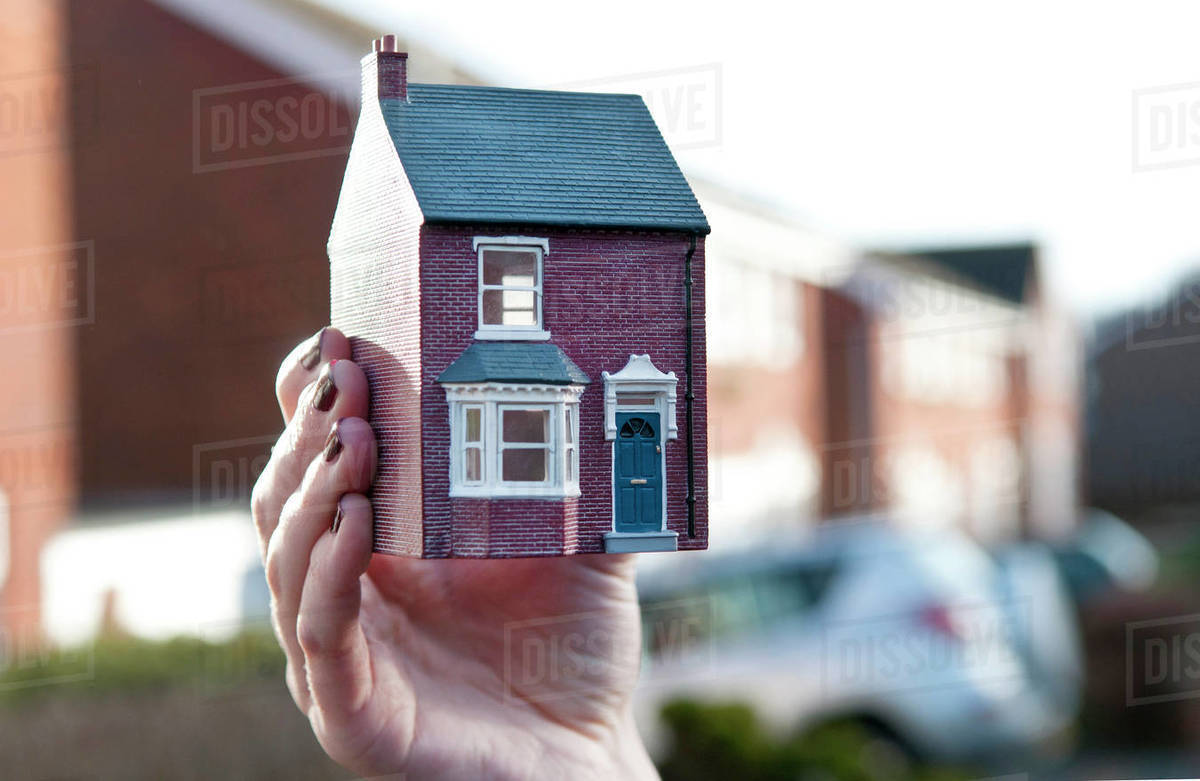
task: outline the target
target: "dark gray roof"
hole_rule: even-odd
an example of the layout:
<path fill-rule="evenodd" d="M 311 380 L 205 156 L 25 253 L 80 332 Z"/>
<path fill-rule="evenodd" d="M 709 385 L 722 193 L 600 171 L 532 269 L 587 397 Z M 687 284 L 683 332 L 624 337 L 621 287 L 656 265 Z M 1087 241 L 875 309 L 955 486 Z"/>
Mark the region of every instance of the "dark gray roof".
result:
<path fill-rule="evenodd" d="M 1027 297 L 1030 277 L 1035 273 L 1036 248 L 1030 243 L 988 246 L 911 249 L 905 253 L 923 258 L 948 269 L 974 283 L 987 292 L 1013 303 L 1023 303 Z"/>
<path fill-rule="evenodd" d="M 547 342 L 499 342 L 481 341 L 472 343 L 436 380 L 441 383 L 486 382 L 531 382 L 561 385 L 590 383 L 589 377 L 557 346 Z"/>
<path fill-rule="evenodd" d="M 409 100 L 387 99 L 380 100 L 385 121 L 427 222 L 526 223 L 543 225 L 678 230 L 709 233 L 708 222 L 640 95 L 509 89 L 456 85 L 409 84 Z"/>

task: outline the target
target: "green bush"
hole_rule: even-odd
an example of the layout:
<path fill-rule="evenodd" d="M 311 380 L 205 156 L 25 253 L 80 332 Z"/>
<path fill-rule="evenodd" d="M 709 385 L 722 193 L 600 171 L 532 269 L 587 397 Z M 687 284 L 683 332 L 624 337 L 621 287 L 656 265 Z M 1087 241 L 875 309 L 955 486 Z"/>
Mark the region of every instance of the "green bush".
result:
<path fill-rule="evenodd" d="M 286 660 L 273 635 L 265 631 L 246 631 L 225 642 L 215 643 L 193 638 L 179 638 L 161 642 L 154 642 L 124 637 L 105 637 L 92 644 L 69 649 L 8 649 L 0 669 L 0 704 L 20 703 L 36 697 L 73 695 L 96 696 L 118 691 L 126 693 L 190 685 L 204 691 L 216 691 L 252 680 L 267 678 L 281 679 Z"/>
<path fill-rule="evenodd" d="M 664 781 L 702 781 L 734 778 L 740 781 L 921 781 L 954 781 L 970 777 L 967 773 L 924 766 L 904 751 L 900 745 L 865 724 L 852 721 L 830 723 L 783 739 L 774 738 L 766 732 L 750 707 L 740 704 L 704 704 L 680 699 L 665 706 L 661 715 L 672 737 L 672 750 L 659 767 Z"/>

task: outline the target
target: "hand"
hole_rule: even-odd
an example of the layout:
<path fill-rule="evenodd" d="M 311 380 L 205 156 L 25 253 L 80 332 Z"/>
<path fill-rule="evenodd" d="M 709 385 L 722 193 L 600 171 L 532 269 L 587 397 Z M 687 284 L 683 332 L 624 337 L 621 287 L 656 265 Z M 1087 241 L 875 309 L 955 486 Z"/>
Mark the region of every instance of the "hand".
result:
<path fill-rule="evenodd" d="M 253 491 L 252 505 L 271 593 L 274 627 L 288 658 L 287 683 L 296 704 L 308 717 L 319 741 L 332 758 L 365 777 L 404 772 L 406 778 L 651 778 L 657 776 L 634 727 L 630 702 L 640 658 L 640 631 L 632 556 L 594 555 L 508 560 L 419 560 L 372 554 L 372 507 L 366 495 L 375 469 L 376 443 L 368 422 L 368 385 L 344 335 L 330 327 L 294 350 L 279 370 L 276 390 L 286 427 Z"/>

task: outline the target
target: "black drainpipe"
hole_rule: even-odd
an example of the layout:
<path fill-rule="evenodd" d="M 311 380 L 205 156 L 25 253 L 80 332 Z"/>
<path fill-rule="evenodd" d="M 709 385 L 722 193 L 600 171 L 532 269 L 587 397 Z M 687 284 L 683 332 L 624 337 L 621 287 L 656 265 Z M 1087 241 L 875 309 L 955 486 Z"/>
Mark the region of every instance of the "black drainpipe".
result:
<path fill-rule="evenodd" d="M 693 288 L 692 261 L 696 246 L 696 234 L 692 232 L 689 236 L 689 245 L 685 258 L 685 275 L 684 280 L 686 332 L 685 341 L 685 360 L 686 382 L 685 400 L 686 420 L 687 475 L 687 493 L 686 497 L 688 517 L 688 538 L 695 538 L 695 481 L 693 419 Z"/>

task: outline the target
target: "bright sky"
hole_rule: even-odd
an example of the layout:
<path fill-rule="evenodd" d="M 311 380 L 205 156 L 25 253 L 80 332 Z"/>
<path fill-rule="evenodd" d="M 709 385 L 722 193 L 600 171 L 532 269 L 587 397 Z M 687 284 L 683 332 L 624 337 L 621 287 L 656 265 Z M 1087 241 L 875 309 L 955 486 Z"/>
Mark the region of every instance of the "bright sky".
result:
<path fill-rule="evenodd" d="M 719 98 L 703 104 L 710 130 L 720 127 L 704 144 L 677 153 L 686 168 L 763 196 L 797 212 L 809 225 L 863 245 L 900 245 L 1031 237 L 1041 243 L 1054 290 L 1084 314 L 1109 309 L 1163 291 L 1176 276 L 1200 264 L 1200 87 L 1145 94 L 1135 102 L 1135 90 L 1200 83 L 1196 33 L 1200 28 L 1200 4 L 1182 2 L 1102 4 L 930 2 L 897 4 L 885 2 L 654 4 L 648 2 L 570 3 L 397 3 L 392 0 L 324 0 L 356 10 L 384 31 L 408 34 L 438 46 L 505 86 L 543 86 L 673 70 L 682 84 L 699 78 L 686 69 L 716 63 L 721 87 L 705 86 Z M 1135 171 L 1135 143 L 1141 165 L 1174 162 L 1176 167 Z"/>

